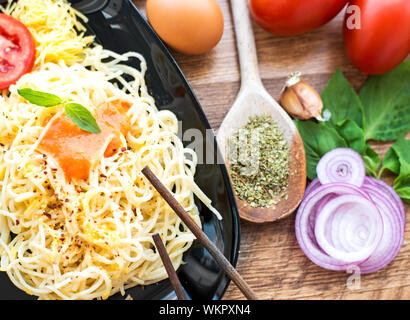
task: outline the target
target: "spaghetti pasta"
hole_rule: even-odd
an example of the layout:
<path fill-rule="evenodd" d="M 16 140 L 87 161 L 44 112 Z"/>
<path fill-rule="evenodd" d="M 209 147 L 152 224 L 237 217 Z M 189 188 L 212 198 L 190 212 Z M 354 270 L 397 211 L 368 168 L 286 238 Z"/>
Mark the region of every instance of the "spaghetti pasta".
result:
<path fill-rule="evenodd" d="M 194 194 L 217 214 L 210 201 L 194 182 L 197 159 L 193 151 L 185 148 L 177 135 L 178 125 L 176 115 L 169 111 L 157 109 L 153 98 L 149 95 L 144 79 L 147 66 L 143 57 L 137 53 L 116 54 L 96 45 L 85 50 L 81 61 L 64 60 L 45 62 L 39 58 L 33 71 L 25 75 L 0 98 L 0 270 L 6 272 L 13 283 L 19 288 L 42 299 L 83 299 L 106 298 L 118 292 L 125 294 L 125 290 L 136 285 L 145 285 L 157 282 L 168 277 L 160 259 L 155 251 L 151 234 L 160 233 L 175 269 L 182 264 L 183 253 L 188 250 L 195 238 L 142 174 L 141 169 L 148 165 L 169 189 L 197 223 L 201 224 L 199 213 L 194 201 Z M 101 108 L 115 108 L 119 102 L 129 105 L 126 115 L 130 130 L 120 136 L 121 149 L 109 157 L 102 155 L 92 164 L 88 179 L 68 181 L 58 163 L 45 152 L 41 152 L 38 147 L 53 118 L 61 112 L 61 107 L 43 108 L 26 102 L 16 91 L 23 87 L 51 93 L 82 104 L 94 114 Z M 140 63 L 139 71 L 123 63 L 130 59 L 138 59 Z"/>

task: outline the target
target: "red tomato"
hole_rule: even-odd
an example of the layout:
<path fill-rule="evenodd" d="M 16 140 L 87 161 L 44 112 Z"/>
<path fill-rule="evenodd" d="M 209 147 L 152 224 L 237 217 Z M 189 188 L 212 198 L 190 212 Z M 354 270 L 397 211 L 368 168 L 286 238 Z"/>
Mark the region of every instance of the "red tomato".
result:
<path fill-rule="evenodd" d="M 35 55 L 35 49 L 33 37 L 27 28 L 20 22 L 12 17 L 4 14 L 0 14 L 0 89 L 5 89 L 16 82 L 22 75 L 30 71 L 33 67 Z"/>
<path fill-rule="evenodd" d="M 332 19 L 341 11 L 349 0 L 250 0 L 250 6 L 252 14 L 256 22 L 264 28 L 274 34 L 279 35 L 295 35 L 305 33 L 313 30 L 323 25 Z"/>
<path fill-rule="evenodd" d="M 356 29 L 352 28 L 352 23 L 348 26 L 347 22 L 355 22 L 353 18 L 357 11 L 352 7 L 346 13 L 344 27 L 344 44 L 346 52 L 350 60 L 359 70 L 365 74 L 383 74 L 393 69 L 404 60 L 410 51 L 410 0 L 352 0 L 350 4 L 360 7 L 360 28 Z"/>

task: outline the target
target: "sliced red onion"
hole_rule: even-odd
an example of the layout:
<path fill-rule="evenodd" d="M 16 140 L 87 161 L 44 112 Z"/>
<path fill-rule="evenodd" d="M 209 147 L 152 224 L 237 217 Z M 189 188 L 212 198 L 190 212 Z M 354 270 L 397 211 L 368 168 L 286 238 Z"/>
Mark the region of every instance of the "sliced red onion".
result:
<path fill-rule="evenodd" d="M 295 225 L 296 237 L 301 248 L 311 261 L 324 268 L 334 270 L 345 270 L 350 264 L 332 257 L 325 253 L 318 244 L 315 237 L 315 225 L 317 209 L 323 206 L 322 200 L 326 197 L 330 198 L 330 195 L 336 197 L 339 195 L 357 195 L 369 200 L 370 200 L 368 196 L 356 186 L 344 183 L 331 183 L 331 184 L 319 186 L 306 195 L 299 207 L 296 217 Z"/>
<path fill-rule="evenodd" d="M 404 221 L 405 223 L 406 217 L 406 213 L 405 208 L 403 202 L 395 190 L 389 185 L 385 182 L 381 180 L 371 177 L 365 177 L 364 184 L 367 185 L 371 185 L 378 189 L 390 197 L 394 201 L 396 208 L 400 211 Z"/>
<path fill-rule="evenodd" d="M 376 248 L 381 239 L 383 228 L 383 222 L 379 212 L 372 202 L 359 195 L 341 195 L 327 202 L 322 209 L 317 215 L 315 227 L 315 234 L 316 240 L 320 247 L 331 257 L 348 264 L 360 262 L 368 258 Z"/>
<path fill-rule="evenodd" d="M 321 186 L 321 184 L 318 178 L 315 178 L 315 179 L 311 181 L 308 185 L 305 190 L 304 197 L 310 193 L 312 191 Z"/>
<path fill-rule="evenodd" d="M 295 225 L 296 237 L 301 248 L 310 260 L 324 268 L 332 270 L 346 270 L 353 265 L 359 267 L 362 274 L 375 272 L 386 266 L 395 258 L 403 243 L 406 219 L 406 212 L 402 201 L 393 188 L 381 180 L 365 176 L 365 167 L 360 155 L 351 149 L 341 148 L 328 152 L 319 162 L 317 169 L 318 178 L 314 179 L 307 188 L 296 216 Z"/>
<path fill-rule="evenodd" d="M 386 193 L 384 189 L 380 187 L 380 183 L 376 188 L 376 186 L 365 183 L 362 189 L 368 193 L 379 210 L 383 220 L 383 237 L 376 249 L 368 259 L 359 265 L 360 271 L 363 274 L 372 273 L 377 271 L 388 265 L 395 257 L 401 248 L 404 238 L 405 220 L 400 209 L 392 198 L 390 193 Z"/>
<path fill-rule="evenodd" d="M 310 260 L 322 267 L 332 270 L 346 270 L 353 265 L 358 266 L 362 274 L 375 272 L 386 266 L 394 259 L 403 244 L 406 215 L 403 203 L 393 188 L 384 182 L 370 177 L 365 177 L 364 182 L 360 188 L 349 183 L 342 183 L 338 182 L 323 184 L 317 179 L 313 180 L 306 190 L 304 197 L 297 213 L 295 224 L 296 236 L 301 248 Z"/>
<path fill-rule="evenodd" d="M 347 148 L 338 148 L 326 153 L 320 160 L 316 168 L 318 178 L 321 183 L 324 184 L 335 182 L 343 182 L 352 184 L 360 187 L 363 183 L 365 175 L 365 167 L 364 162 L 360 155 L 354 150 Z"/>

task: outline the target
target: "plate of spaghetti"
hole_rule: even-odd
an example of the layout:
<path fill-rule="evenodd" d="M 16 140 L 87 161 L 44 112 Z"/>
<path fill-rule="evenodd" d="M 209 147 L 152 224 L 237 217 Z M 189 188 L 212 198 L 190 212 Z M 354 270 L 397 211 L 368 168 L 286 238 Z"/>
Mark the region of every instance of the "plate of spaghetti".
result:
<path fill-rule="evenodd" d="M 232 263 L 236 263 L 239 246 L 239 219 L 225 165 L 218 162 L 218 150 L 208 121 L 186 80 L 171 55 L 130 1 L 19 0 L 3 4 L 2 13 L 22 23 L 33 37 L 35 52 L 32 68 L 0 94 L 0 299 L 84 300 L 95 299 L 173 299 L 175 295 L 152 239 L 153 233 L 159 233 L 188 296 L 193 299 L 221 299 L 230 281 L 211 257 L 141 173 L 147 165 L 172 192 L 174 196 Z M 193 133 L 200 133 L 202 137 L 193 150 L 191 141 Z M 1 35 L 15 47 L 14 37 Z"/>

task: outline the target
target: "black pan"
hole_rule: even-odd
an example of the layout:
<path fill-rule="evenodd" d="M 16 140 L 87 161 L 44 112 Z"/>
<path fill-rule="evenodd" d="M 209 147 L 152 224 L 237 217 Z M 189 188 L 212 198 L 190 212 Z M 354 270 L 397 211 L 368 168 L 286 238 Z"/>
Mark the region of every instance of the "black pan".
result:
<path fill-rule="evenodd" d="M 182 132 L 192 128 L 199 129 L 204 137 L 208 131 L 208 138 L 203 141 L 203 159 L 207 159 L 207 153 L 218 154 L 217 146 L 212 132 L 209 133 L 210 126 L 200 105 L 187 81 L 173 58 L 147 22 L 130 0 L 72 0 L 73 5 L 90 19 L 87 25 L 88 32 L 96 36 L 96 40 L 106 48 L 119 53 L 134 51 L 141 53 L 146 59 L 148 66 L 148 70 L 146 74 L 146 82 L 151 94 L 154 98 L 159 109 L 168 109 L 174 112 L 182 123 Z M 196 201 L 203 224 L 203 229 L 210 239 L 214 242 L 234 266 L 237 261 L 239 247 L 240 229 L 238 212 L 226 168 L 224 164 L 198 164 L 195 180 L 201 189 L 212 199 L 212 203 L 223 216 L 223 220 L 219 221 L 201 202 Z M 179 268 L 178 274 L 188 296 L 192 299 L 221 299 L 229 283 L 229 278 L 225 276 L 208 252 L 196 241 L 184 257 L 185 264 Z M 126 291 L 135 299 L 177 299 L 168 279 L 144 288 L 136 287 Z M 0 299 L 27 299 L 34 298 L 16 288 L 10 281 L 4 272 L 0 272 Z M 119 293 L 109 299 L 125 299 Z M 135 67 L 136 60 L 129 63 Z M 183 142 L 188 144 L 192 141 Z"/>

